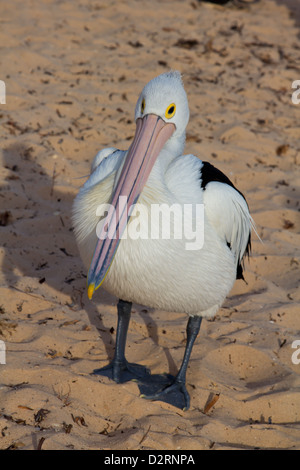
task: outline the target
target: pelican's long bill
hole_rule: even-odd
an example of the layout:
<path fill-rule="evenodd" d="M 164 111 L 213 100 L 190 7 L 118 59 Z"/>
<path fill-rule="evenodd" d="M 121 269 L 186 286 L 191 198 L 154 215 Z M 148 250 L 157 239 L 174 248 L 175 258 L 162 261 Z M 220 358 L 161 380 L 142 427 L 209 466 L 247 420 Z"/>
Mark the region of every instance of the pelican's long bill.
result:
<path fill-rule="evenodd" d="M 88 296 L 91 300 L 94 290 L 101 286 L 109 269 L 130 216 L 130 211 L 125 210 L 124 207 L 129 208 L 136 203 L 146 183 L 155 162 L 160 152 L 167 141 L 172 135 L 176 128 L 174 124 L 166 122 L 155 114 L 148 114 L 142 118 L 138 118 L 136 122 L 136 130 L 134 138 L 127 155 L 118 181 L 110 203 L 111 210 L 109 211 L 98 240 L 88 274 Z"/>

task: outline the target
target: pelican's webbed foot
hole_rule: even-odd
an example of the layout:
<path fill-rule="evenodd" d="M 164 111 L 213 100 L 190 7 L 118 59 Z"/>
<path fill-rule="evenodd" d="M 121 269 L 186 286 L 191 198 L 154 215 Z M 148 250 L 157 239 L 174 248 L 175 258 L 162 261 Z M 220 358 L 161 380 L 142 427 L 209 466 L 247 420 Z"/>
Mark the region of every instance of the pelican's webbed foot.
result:
<path fill-rule="evenodd" d="M 139 389 L 141 393 L 141 397 L 147 399 L 155 401 L 156 400 L 163 401 L 183 410 L 189 409 L 190 403 L 190 398 L 186 388 L 185 383 L 176 380 L 176 378 L 171 375 L 167 374 L 158 374 L 156 375 L 152 375 L 140 381 L 139 382 Z"/>
<path fill-rule="evenodd" d="M 122 383 L 133 380 L 138 380 L 149 375 L 150 375 L 150 371 L 145 367 L 141 365 L 133 363 L 129 363 L 126 359 L 121 362 L 113 360 L 111 363 L 104 367 L 93 371 L 93 374 L 100 375 L 108 377 L 113 380 L 117 383 Z"/>

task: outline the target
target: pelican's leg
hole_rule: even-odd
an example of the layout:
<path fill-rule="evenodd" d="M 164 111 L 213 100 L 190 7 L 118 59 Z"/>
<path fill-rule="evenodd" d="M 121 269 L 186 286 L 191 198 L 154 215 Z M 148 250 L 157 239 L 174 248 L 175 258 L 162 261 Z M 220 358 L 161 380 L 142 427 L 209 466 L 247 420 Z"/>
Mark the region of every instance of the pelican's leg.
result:
<path fill-rule="evenodd" d="M 194 342 L 199 332 L 201 324 L 202 317 L 196 316 L 189 318 L 186 331 L 187 331 L 187 341 L 183 360 L 179 371 L 176 377 L 166 374 L 152 375 L 144 379 L 139 382 L 139 388 L 141 392 L 141 396 L 146 399 L 163 401 L 173 405 L 184 410 L 188 410 L 190 403 L 190 398 L 185 386 L 186 382 L 186 376 L 187 368 Z"/>
<path fill-rule="evenodd" d="M 110 364 L 102 368 L 94 370 L 94 374 L 106 376 L 118 383 L 123 383 L 131 380 L 140 378 L 150 374 L 150 371 L 145 367 L 141 365 L 132 363 L 128 363 L 125 357 L 125 350 L 127 334 L 131 313 L 132 303 L 124 301 L 120 299 L 118 303 L 118 320 L 116 340 L 115 351 L 114 357 Z"/>

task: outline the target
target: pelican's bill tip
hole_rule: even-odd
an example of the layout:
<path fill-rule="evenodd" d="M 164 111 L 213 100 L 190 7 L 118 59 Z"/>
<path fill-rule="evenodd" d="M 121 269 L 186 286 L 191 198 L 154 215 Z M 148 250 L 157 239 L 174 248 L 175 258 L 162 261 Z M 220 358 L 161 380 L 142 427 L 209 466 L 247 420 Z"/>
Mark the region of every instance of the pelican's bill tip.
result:
<path fill-rule="evenodd" d="M 92 283 L 88 285 L 87 294 L 89 299 L 91 300 L 94 292 L 95 290 L 95 285 L 96 284 Z"/>

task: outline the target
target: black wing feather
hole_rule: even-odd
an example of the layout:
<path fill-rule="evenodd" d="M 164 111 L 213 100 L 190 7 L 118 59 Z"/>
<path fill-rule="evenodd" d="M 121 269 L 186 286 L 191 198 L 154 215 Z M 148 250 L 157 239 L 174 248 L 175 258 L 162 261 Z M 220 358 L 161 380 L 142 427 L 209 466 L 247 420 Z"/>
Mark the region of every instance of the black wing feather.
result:
<path fill-rule="evenodd" d="M 229 185 L 235 189 L 244 199 L 247 202 L 244 196 L 234 185 L 230 180 L 222 171 L 218 169 L 208 162 L 204 161 L 201 170 L 201 186 L 204 191 L 207 185 L 211 182 L 218 182 Z M 236 279 L 244 279 L 243 273 L 244 261 L 245 255 L 249 258 L 251 250 L 251 233 L 249 233 L 248 243 L 242 257 L 241 261 L 238 261 L 236 275 Z M 230 243 L 227 243 L 228 247 L 231 249 Z"/>

